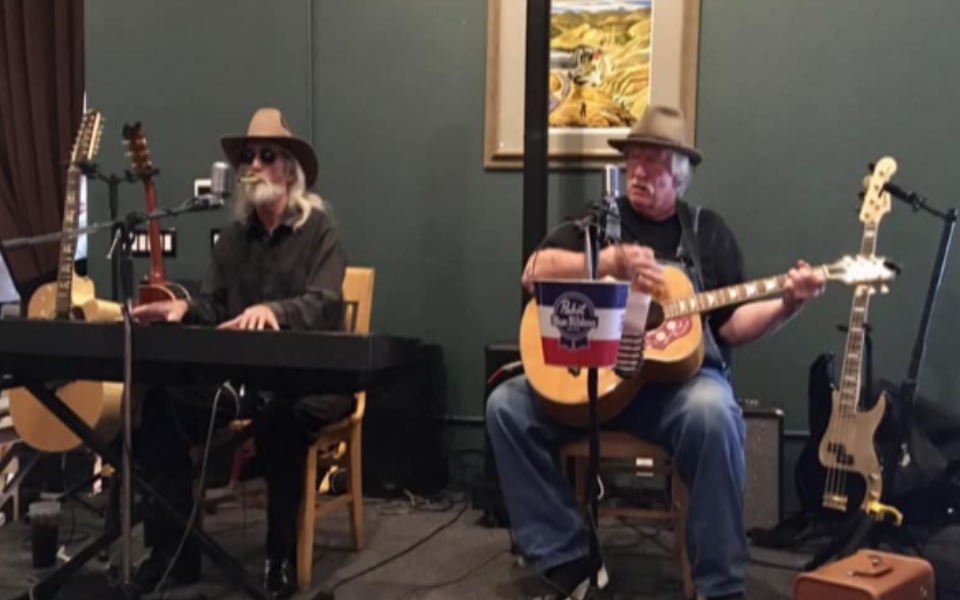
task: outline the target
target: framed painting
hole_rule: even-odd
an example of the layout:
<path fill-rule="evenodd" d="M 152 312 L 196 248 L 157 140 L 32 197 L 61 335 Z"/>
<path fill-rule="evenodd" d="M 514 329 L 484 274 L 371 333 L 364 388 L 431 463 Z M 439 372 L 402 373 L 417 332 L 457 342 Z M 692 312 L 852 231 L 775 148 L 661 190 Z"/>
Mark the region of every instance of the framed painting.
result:
<path fill-rule="evenodd" d="M 549 93 L 549 155 L 551 168 L 590 169 L 618 160 L 621 156 L 606 143 L 609 138 L 625 136 L 650 102 L 680 107 L 687 115 L 688 139 L 695 143 L 697 69 L 701 0 L 551 0 Z M 523 163 L 523 145 L 526 2 L 522 0 L 488 0 L 487 57 L 484 162 L 488 169 L 519 169 Z"/>

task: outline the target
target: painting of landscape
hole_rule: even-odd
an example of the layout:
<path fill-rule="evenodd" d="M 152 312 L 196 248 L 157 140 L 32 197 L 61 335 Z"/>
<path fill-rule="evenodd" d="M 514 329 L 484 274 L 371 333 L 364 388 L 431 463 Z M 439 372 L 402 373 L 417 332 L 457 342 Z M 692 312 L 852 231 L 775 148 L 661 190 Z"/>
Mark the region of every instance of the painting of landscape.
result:
<path fill-rule="evenodd" d="M 639 118 L 649 101 L 651 52 L 652 0 L 553 0 L 550 37 L 549 124 L 551 128 L 628 128 Z"/>

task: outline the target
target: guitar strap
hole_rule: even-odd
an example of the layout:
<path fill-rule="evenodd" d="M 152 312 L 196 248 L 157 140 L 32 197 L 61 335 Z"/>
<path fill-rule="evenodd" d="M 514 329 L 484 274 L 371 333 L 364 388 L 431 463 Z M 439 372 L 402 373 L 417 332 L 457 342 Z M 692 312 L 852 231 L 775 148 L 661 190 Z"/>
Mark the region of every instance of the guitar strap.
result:
<path fill-rule="evenodd" d="M 701 207 L 696 205 L 691 205 L 681 201 L 677 201 L 678 208 L 677 212 L 681 227 L 681 246 L 685 251 L 686 256 L 692 263 L 699 288 L 698 292 L 705 291 L 704 281 L 697 237 Z"/>

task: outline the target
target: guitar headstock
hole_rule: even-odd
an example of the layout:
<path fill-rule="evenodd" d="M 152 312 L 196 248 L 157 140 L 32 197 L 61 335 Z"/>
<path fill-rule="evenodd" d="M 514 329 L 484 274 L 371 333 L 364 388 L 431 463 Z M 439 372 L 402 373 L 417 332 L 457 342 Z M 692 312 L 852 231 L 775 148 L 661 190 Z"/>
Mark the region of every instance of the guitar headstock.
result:
<path fill-rule="evenodd" d="M 122 135 L 126 146 L 126 155 L 130 162 L 133 169 L 139 173 L 150 172 L 153 168 L 150 153 L 145 135 L 139 121 L 132 125 L 126 124 L 124 126 Z"/>
<path fill-rule="evenodd" d="M 871 174 L 864 179 L 863 204 L 860 211 L 860 220 L 865 224 L 877 225 L 883 216 L 891 210 L 891 200 L 888 192 L 884 191 L 884 187 L 896 172 L 897 168 L 896 161 L 890 157 L 883 157 L 876 163 Z"/>
<path fill-rule="evenodd" d="M 898 273 L 895 267 L 882 257 L 860 255 L 852 256 L 848 255 L 837 261 L 825 266 L 825 272 L 828 279 L 839 281 L 851 286 L 864 285 L 880 285 L 883 290 L 886 284 L 894 280 Z"/>
<path fill-rule="evenodd" d="M 83 115 L 70 155 L 70 164 L 75 166 L 82 162 L 92 162 L 98 151 L 102 134 L 103 122 L 102 114 L 94 110 L 90 110 Z"/>

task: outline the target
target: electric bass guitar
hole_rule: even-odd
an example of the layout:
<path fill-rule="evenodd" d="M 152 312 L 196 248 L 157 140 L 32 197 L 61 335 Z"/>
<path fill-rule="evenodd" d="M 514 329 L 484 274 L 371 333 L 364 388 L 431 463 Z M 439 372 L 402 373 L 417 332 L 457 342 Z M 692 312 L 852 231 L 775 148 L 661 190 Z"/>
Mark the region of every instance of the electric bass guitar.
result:
<path fill-rule="evenodd" d="M 87 278 L 78 276 L 73 268 L 77 244 L 78 202 L 81 174 L 80 163 L 92 160 L 97 153 L 104 120 L 99 112 L 91 111 L 84 114 L 71 153 L 67 175 L 63 222 L 63 236 L 61 240 L 56 282 L 44 284 L 31 296 L 28 305 L 27 316 L 32 319 L 78 319 L 88 321 L 114 321 L 122 319 L 121 305 L 96 299 L 93 281 Z M 24 388 L 17 388 L 10 391 L 10 413 L 15 429 L 24 442 L 38 450 L 49 452 L 64 452 L 77 448 L 82 441 Z M 103 439 L 111 438 L 118 432 L 123 385 L 112 382 L 88 381 L 74 381 L 64 384 L 57 392 L 62 401 Z"/>
<path fill-rule="evenodd" d="M 700 369 L 704 355 L 702 323 L 699 314 L 782 293 L 789 279 L 784 274 L 696 294 L 692 283 L 682 270 L 667 265 L 664 269 L 665 286 L 653 293 L 647 319 L 640 373 L 622 376 L 612 369 L 598 369 L 598 412 L 601 423 L 615 416 L 631 402 L 646 383 L 681 381 L 689 378 Z M 522 318 L 520 330 L 521 359 L 528 379 L 553 419 L 565 425 L 582 427 L 588 424 L 589 407 L 588 402 L 587 369 L 573 371 L 565 367 L 552 366 L 545 363 L 542 346 L 537 303 L 534 298 L 527 306 Z M 817 267 L 828 279 L 852 285 L 890 281 L 896 276 L 879 257 L 845 257 L 833 263 Z"/>
<path fill-rule="evenodd" d="M 160 227 L 157 220 L 149 220 L 148 225 L 149 251 L 151 269 L 138 289 L 138 303 L 143 304 L 176 299 L 189 299 L 189 294 L 183 286 L 167 280 L 165 275 Z M 145 207 L 148 214 L 156 211 L 157 207 L 153 177 L 156 172 L 152 164 L 151 156 L 141 124 L 138 122 L 133 125 L 124 125 L 123 136 L 127 149 L 127 156 L 134 172 L 143 182 L 145 195 Z"/>
<path fill-rule="evenodd" d="M 832 360 L 823 358 L 816 363 L 811 372 L 809 395 L 811 436 L 798 461 L 797 486 L 804 512 L 808 514 L 835 515 L 839 517 L 857 510 L 868 511 L 881 500 L 883 484 L 881 468 L 875 445 L 875 436 L 886 406 L 886 396 L 882 392 L 873 407 L 864 411 L 860 405 L 862 364 L 869 300 L 874 291 L 873 287 L 864 284 L 855 286 L 839 384 L 834 385 Z M 868 182 L 860 215 L 864 228 L 860 254 L 867 257 L 875 255 L 879 221 L 890 209 L 890 196 L 882 189 L 896 171 L 896 162 L 886 156 L 877 163 Z"/>

